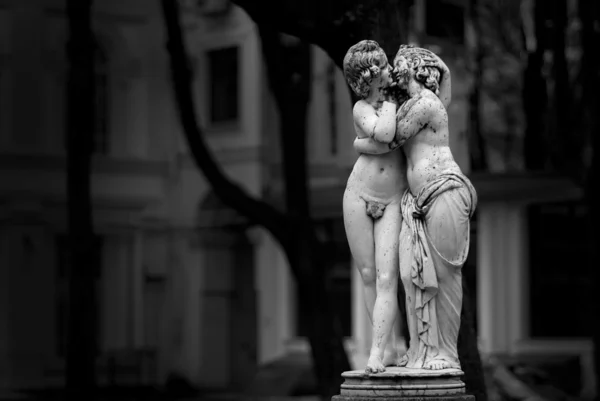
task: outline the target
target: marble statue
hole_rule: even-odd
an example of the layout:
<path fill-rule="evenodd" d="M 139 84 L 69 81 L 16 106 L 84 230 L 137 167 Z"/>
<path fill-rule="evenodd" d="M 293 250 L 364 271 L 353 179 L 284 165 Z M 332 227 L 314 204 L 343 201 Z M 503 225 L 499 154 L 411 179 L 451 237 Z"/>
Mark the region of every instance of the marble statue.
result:
<path fill-rule="evenodd" d="M 408 327 L 410 339 L 407 353 L 397 361 L 397 365 L 415 369 L 441 370 L 451 368 L 460 369 L 457 346 L 462 300 L 461 268 L 467 257 L 469 245 L 469 222 L 478 202 L 476 192 L 453 158 L 449 145 L 448 115 L 446 109 L 450 101 L 450 71 L 441 59 L 429 50 L 405 45 L 401 46 L 395 58 L 391 81 L 380 70 L 390 68 L 380 55 L 377 64 L 360 45 L 363 41 L 349 49 L 344 62 L 344 72 L 350 86 L 362 98 L 354 107 L 354 118 L 357 135 L 354 146 L 360 155 L 349 179 L 344 201 L 344 215 L 350 248 L 367 287 L 369 246 L 374 246 L 376 278 L 376 299 L 372 313 L 373 342 L 366 372 L 377 373 L 386 370 L 382 358 L 397 305 L 386 292 L 397 288 L 388 280 L 396 281 L 398 270 L 405 290 Z M 390 229 L 379 235 L 377 216 L 371 212 L 373 202 Z M 389 255 L 389 244 L 396 245 L 398 257 Z M 393 129 L 389 127 L 391 112 L 395 112 Z M 387 237 L 396 235 L 398 224 L 401 228 L 398 239 Z M 390 211 L 401 216 L 388 216 Z M 357 66 L 368 69 L 362 73 Z M 393 270 L 386 262 L 394 264 Z"/>
<path fill-rule="evenodd" d="M 400 205 L 406 182 L 404 155 L 399 151 L 390 151 L 386 144 L 387 152 L 378 154 L 366 152 L 360 154 L 349 177 L 343 199 L 343 209 L 344 223 L 351 253 L 362 278 L 367 309 L 373 328 L 372 344 L 367 370 L 373 372 L 383 371 L 385 366 L 396 365 L 398 361 L 395 340 L 394 324 L 398 314 L 397 292 L 398 280 L 398 252 L 401 217 Z M 375 134 L 390 141 L 395 138 L 397 105 L 388 89 L 393 85 L 392 69 L 383 50 L 375 41 L 363 40 L 350 48 L 344 59 L 344 74 L 351 88 L 360 99 L 354 106 L 353 114 L 357 140 L 370 138 Z"/>

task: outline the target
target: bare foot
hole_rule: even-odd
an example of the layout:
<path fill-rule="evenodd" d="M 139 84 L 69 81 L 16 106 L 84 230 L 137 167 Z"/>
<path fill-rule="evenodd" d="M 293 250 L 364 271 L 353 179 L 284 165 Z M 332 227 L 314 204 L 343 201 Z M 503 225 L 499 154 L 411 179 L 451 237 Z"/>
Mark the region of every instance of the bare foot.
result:
<path fill-rule="evenodd" d="M 398 354 L 397 350 L 388 349 L 386 348 L 383 359 L 383 365 L 387 367 L 388 366 L 393 366 L 397 365 L 398 358 Z"/>
<path fill-rule="evenodd" d="M 444 360 L 439 359 L 437 360 L 432 360 L 425 364 L 424 369 L 438 370 L 450 368 L 451 368 L 451 364 L 448 362 Z"/>
<path fill-rule="evenodd" d="M 408 356 L 407 354 L 403 354 L 397 361 L 396 366 L 403 367 L 407 365 L 408 361 Z"/>
<path fill-rule="evenodd" d="M 366 366 L 365 373 L 368 374 L 373 374 L 383 372 L 385 371 L 385 367 L 382 361 L 379 357 L 371 355 L 367 363 L 367 368 Z"/>

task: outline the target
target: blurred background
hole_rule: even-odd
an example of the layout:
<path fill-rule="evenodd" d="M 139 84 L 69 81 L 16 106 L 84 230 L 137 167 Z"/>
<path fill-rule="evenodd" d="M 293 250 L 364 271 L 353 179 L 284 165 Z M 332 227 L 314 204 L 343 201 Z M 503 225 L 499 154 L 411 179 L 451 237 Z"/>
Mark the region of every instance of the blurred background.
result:
<path fill-rule="evenodd" d="M 483 399 L 593 399 L 597 397 L 593 339 L 598 320 L 597 263 L 591 253 L 598 248 L 596 196 L 598 163 L 593 150 L 598 127 L 598 68 L 591 56 L 598 50 L 599 9 L 593 0 L 475 0 L 337 1 L 163 0 L 0 0 L 0 385 L 5 399 L 60 399 L 76 392 L 116 399 L 237 399 L 243 397 L 313 397 L 335 394 L 342 369 L 363 369 L 370 345 L 370 329 L 360 277 L 348 249 L 342 219 L 342 194 L 357 154 L 353 149 L 352 98 L 340 68 L 347 47 L 366 37 L 379 41 L 392 59 L 400 42 L 428 47 L 442 57 L 452 73 L 452 102 L 448 109 L 452 154 L 478 190 L 479 205 L 471 226 L 471 252 L 463 269 L 466 293 L 461 353 L 468 388 Z"/>

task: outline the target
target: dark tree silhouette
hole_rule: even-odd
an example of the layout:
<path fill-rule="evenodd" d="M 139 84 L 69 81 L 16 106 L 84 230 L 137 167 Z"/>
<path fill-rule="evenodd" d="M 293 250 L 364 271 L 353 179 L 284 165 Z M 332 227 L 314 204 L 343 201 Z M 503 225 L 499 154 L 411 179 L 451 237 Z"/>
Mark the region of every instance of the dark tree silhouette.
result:
<path fill-rule="evenodd" d="M 67 52 L 68 62 L 67 105 L 67 180 L 69 259 L 68 268 L 69 288 L 66 370 L 66 383 L 68 392 L 74 398 L 89 397 L 95 385 L 95 362 L 96 348 L 95 305 L 96 297 L 95 293 L 93 263 L 95 254 L 94 250 L 91 195 L 90 190 L 92 138 L 94 123 L 94 63 L 93 58 L 94 44 L 91 26 L 91 0 L 67 0 L 68 34 Z"/>
<path fill-rule="evenodd" d="M 587 0 L 578 0 L 577 5 L 581 28 L 578 34 L 580 45 L 568 42 L 565 32 L 569 22 L 567 8 L 568 3 L 564 0 L 545 1 L 541 0 L 532 0 L 533 14 L 533 35 L 537 47 L 529 51 L 525 75 L 523 96 L 527 119 L 527 129 L 525 135 L 525 148 L 526 164 L 529 169 L 539 170 L 546 169 L 568 176 L 583 187 L 589 215 L 588 234 L 591 240 L 590 263 L 598 261 L 600 216 L 598 188 L 600 184 L 600 145 L 598 132 L 600 128 L 600 112 L 598 98 L 600 79 L 595 55 L 600 37 L 600 32 L 597 27 L 600 22 L 600 6 L 595 2 Z M 600 301 L 595 297 L 590 322 L 592 328 L 594 348 L 594 360 L 596 383 L 600 383 L 600 325 L 598 321 L 600 314 Z M 568 63 L 565 54 L 569 48 L 582 50 L 579 63 L 574 63 L 578 70 L 573 79 L 569 78 Z M 551 85 L 547 86 L 543 75 L 544 61 L 544 52 L 551 52 L 553 61 L 550 75 Z M 600 269 L 592 268 L 593 279 L 596 288 L 600 286 Z M 596 399 L 600 399 L 600 392 L 597 391 Z M 591 159 L 585 156 L 591 154 Z"/>
<path fill-rule="evenodd" d="M 312 348 L 319 391 L 325 397 L 329 397 L 337 392 L 340 381 L 340 372 L 349 369 L 349 363 L 343 347 L 341 328 L 332 317 L 326 278 L 326 266 L 322 257 L 323 251 L 310 221 L 307 190 L 305 133 L 310 79 L 310 60 L 307 56 L 308 48 L 305 44 L 296 44 L 286 47 L 281 43 L 279 35 L 268 31 L 260 31 L 269 57 L 268 67 L 273 75 L 273 83 L 278 89 L 275 96 L 298 95 L 295 100 L 289 99 L 291 106 L 280 108 L 280 113 L 286 118 L 281 127 L 287 130 L 282 146 L 286 184 L 286 213 L 279 212 L 267 203 L 250 196 L 240 187 L 227 179 L 208 151 L 195 115 L 191 87 L 191 75 L 181 32 L 177 2 L 163 0 L 162 4 L 168 35 L 168 49 L 171 55 L 172 77 L 176 94 L 179 112 L 186 138 L 195 161 L 217 194 L 225 204 L 235 209 L 255 224 L 265 227 L 279 242 L 288 257 L 288 261 L 297 281 L 300 300 L 312 314 L 309 330 L 309 340 Z M 283 61 L 289 72 L 272 64 Z"/>
<path fill-rule="evenodd" d="M 586 178 L 586 197 L 590 212 L 589 227 L 589 233 L 592 237 L 592 253 L 589 261 L 594 264 L 600 257 L 600 235 L 598 231 L 600 226 L 600 197 L 598 189 L 600 182 L 600 103 L 597 98 L 600 88 L 600 77 L 598 70 L 597 58 L 595 56 L 600 38 L 600 31 L 597 27 L 600 22 L 600 7 L 597 3 L 584 0 L 579 0 L 578 4 L 579 10 L 579 17 L 582 23 L 582 50 L 581 71 L 582 99 L 581 106 L 583 110 L 582 115 L 582 126 L 585 131 L 583 135 L 591 147 L 593 155 L 590 166 L 585 166 Z M 593 358 L 595 369 L 596 395 L 595 399 L 600 401 L 600 392 L 597 388 L 600 384 L 600 317 L 600 300 L 596 294 L 593 298 L 594 304 L 591 310 L 592 321 L 594 350 L 593 351 Z M 592 269 L 596 288 L 600 287 L 600 271 L 597 267 Z"/>
<path fill-rule="evenodd" d="M 311 76 L 311 61 L 309 45 L 301 40 L 289 37 L 285 38 L 278 32 L 265 27 L 259 26 L 264 58 L 267 68 L 270 86 L 279 110 L 286 215 L 287 224 L 292 228 L 287 245 L 282 244 L 298 286 L 299 301 L 310 313 L 312 318 L 308 320 L 308 337 L 321 394 L 328 397 L 338 391 L 340 369 L 349 369 L 350 367 L 343 345 L 343 333 L 340 325 L 332 311 L 327 277 L 328 271 L 326 255 L 327 251 L 317 237 L 310 216 L 306 142 L 307 112 L 310 98 Z"/>
<path fill-rule="evenodd" d="M 548 152 L 547 140 L 544 136 L 545 128 L 545 115 L 547 104 L 547 97 L 546 84 L 542 72 L 544 51 L 546 47 L 547 39 L 545 26 L 546 10 L 546 2 L 534 1 L 532 20 L 534 32 L 532 32 L 535 45 L 534 49 L 529 49 L 526 67 L 524 71 L 523 96 L 526 119 L 526 129 L 524 143 L 525 163 L 527 168 L 532 170 L 544 168 L 546 161 L 545 157 Z M 525 31 L 524 36 L 530 34 Z"/>
<path fill-rule="evenodd" d="M 577 130 L 572 130 L 570 118 L 570 109 L 572 102 L 571 90 L 569 90 L 569 80 L 566 56 L 566 44 L 565 31 L 567 23 L 567 0 L 554 0 L 546 5 L 551 7 L 550 12 L 552 23 L 551 37 L 553 59 L 552 68 L 552 78 L 554 82 L 554 87 L 551 105 L 552 119 L 549 125 L 552 129 L 549 140 L 553 144 L 551 154 L 552 164 L 561 170 L 570 170 L 568 158 L 578 155 L 581 148 L 578 138 Z M 569 137 L 568 141 L 560 140 Z"/>
<path fill-rule="evenodd" d="M 469 143 L 471 158 L 471 169 L 474 171 L 488 171 L 487 154 L 481 128 L 481 90 L 483 78 L 482 76 L 483 54 L 481 41 L 479 36 L 481 35 L 479 10 L 480 5 L 478 0 L 469 0 L 468 17 L 473 30 L 470 40 L 469 46 L 470 70 L 473 76 L 473 81 L 471 90 L 469 94 Z"/>

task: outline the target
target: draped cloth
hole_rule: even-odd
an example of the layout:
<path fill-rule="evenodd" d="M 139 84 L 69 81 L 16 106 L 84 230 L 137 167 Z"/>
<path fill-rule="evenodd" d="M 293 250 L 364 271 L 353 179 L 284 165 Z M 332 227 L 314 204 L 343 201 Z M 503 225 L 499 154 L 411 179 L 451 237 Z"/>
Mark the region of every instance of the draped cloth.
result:
<path fill-rule="evenodd" d="M 445 172 L 426 184 L 415 197 L 408 189 L 404 193 L 401 204 L 401 209 L 403 220 L 400 238 L 400 275 L 405 289 L 408 326 L 410 337 L 407 368 L 423 368 L 428 362 L 442 360 L 448 362 L 450 367 L 460 369 L 457 350 L 457 343 L 462 303 L 462 267 L 467 257 L 469 246 L 469 221 L 475 211 L 477 203 L 476 191 L 467 177 L 459 172 Z"/>

